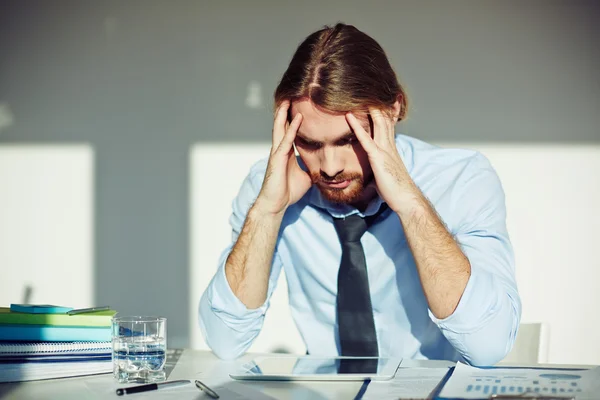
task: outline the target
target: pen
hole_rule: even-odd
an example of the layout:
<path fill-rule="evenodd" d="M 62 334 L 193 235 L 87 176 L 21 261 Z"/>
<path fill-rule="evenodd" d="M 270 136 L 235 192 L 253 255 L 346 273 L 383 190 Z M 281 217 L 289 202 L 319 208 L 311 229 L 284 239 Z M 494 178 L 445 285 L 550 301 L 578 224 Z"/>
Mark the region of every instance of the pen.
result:
<path fill-rule="evenodd" d="M 120 388 L 116 390 L 116 394 L 120 396 L 124 395 L 156 390 L 160 390 L 165 388 L 182 386 L 191 383 L 189 380 L 175 380 L 175 381 L 156 383 L 141 385 L 125 388 Z"/>
<path fill-rule="evenodd" d="M 204 384 L 198 380 L 195 380 L 195 383 L 198 388 L 202 391 L 207 393 L 211 398 L 218 399 L 219 397 L 219 395 L 214 391 Z"/>
<path fill-rule="evenodd" d="M 110 310 L 110 306 L 100 306 L 102 307 L 97 307 L 78 309 L 74 309 L 70 311 L 67 312 L 68 315 L 73 315 L 77 314 L 90 312 L 97 311 Z"/>

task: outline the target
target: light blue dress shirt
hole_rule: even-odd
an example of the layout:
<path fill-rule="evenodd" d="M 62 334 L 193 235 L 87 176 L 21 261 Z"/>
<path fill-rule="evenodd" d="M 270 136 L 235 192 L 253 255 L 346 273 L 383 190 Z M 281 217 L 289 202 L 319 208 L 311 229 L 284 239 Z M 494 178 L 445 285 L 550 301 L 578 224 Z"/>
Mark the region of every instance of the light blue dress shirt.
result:
<path fill-rule="evenodd" d="M 407 136 L 396 135 L 396 146 L 412 179 L 431 203 L 470 261 L 472 273 L 455 312 L 443 320 L 436 318 L 429 309 L 399 217 L 390 211 L 361 238 L 366 257 L 374 317 L 380 354 L 416 359 L 462 360 L 474 365 L 491 365 L 501 360 L 511 349 L 517 332 L 521 314 L 521 305 L 516 283 L 513 252 L 507 231 L 504 193 L 498 177 L 488 160 L 479 153 L 467 150 L 439 148 Z M 224 264 L 243 226 L 246 214 L 260 191 L 268 160 L 264 159 L 254 165 L 233 202 L 233 210 L 230 221 L 233 231 L 232 243 L 223 252 L 215 275 L 201 298 L 199 309 L 200 327 L 207 343 L 217 356 L 227 359 L 235 358 L 245 352 L 259 333 L 280 273 L 284 270 L 288 285 L 291 312 L 309 353 L 316 355 L 340 355 L 336 321 L 337 276 L 341 257 L 341 247 L 331 217 L 344 217 L 352 214 L 373 215 L 383 202 L 380 198 L 373 199 L 363 214 L 349 205 L 336 205 L 324 199 L 314 185 L 301 200 L 286 211 L 279 234 L 272 265 L 266 302 L 258 309 L 248 309 L 233 293 L 225 277 Z"/>

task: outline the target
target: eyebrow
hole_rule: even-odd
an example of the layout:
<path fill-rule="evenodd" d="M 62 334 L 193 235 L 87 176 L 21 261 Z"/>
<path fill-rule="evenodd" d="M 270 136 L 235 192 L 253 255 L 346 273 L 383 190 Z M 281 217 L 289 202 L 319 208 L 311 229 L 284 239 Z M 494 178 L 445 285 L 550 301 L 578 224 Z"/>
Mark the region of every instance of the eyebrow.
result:
<path fill-rule="evenodd" d="M 333 143 L 337 143 L 350 139 L 354 138 L 356 136 L 354 132 L 354 131 L 351 130 L 344 133 L 333 141 Z M 306 137 L 303 133 L 298 130 L 296 136 L 303 141 L 309 144 L 322 144 L 325 142 L 310 139 Z M 363 129 L 367 130 L 367 127 L 363 126 Z"/>

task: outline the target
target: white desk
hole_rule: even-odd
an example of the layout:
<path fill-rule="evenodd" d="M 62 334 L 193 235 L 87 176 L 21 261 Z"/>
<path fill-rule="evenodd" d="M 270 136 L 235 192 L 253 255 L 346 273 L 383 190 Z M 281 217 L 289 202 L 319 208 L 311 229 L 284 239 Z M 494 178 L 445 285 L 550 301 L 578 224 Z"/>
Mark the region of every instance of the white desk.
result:
<path fill-rule="evenodd" d="M 330 399 L 353 399 L 361 387 L 362 382 L 274 382 L 264 381 L 260 382 L 238 381 L 232 380 L 228 375 L 238 363 L 252 359 L 258 354 L 247 354 L 235 361 L 222 361 L 209 352 L 203 351 L 185 350 L 176 363 L 166 364 L 170 371 L 169 380 L 183 379 L 200 380 L 218 392 L 223 400 L 235 398 L 228 390 L 244 393 L 239 398 L 264 399 L 291 399 L 296 400 L 309 399 L 313 400 Z M 116 396 L 116 388 L 131 385 L 119 385 L 110 374 L 92 376 L 18 383 L 0 384 L 0 399 L 59 399 L 64 400 L 99 399 L 103 400 L 114 399 L 132 400 L 139 399 L 187 399 L 202 400 L 210 398 L 192 385 L 180 388 L 123 396 Z M 449 367 L 455 364 L 446 361 L 416 360 L 404 360 L 400 367 L 419 367 L 432 368 Z"/>

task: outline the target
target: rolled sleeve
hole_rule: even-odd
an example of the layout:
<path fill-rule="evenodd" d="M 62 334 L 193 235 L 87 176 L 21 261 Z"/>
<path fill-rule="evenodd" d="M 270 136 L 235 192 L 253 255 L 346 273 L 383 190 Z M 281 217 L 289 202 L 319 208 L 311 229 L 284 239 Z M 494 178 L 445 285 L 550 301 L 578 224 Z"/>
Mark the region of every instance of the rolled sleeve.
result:
<path fill-rule="evenodd" d="M 248 309 L 237 297 L 233 292 L 227 280 L 225 272 L 225 262 L 233 246 L 229 246 L 222 256 L 218 270 L 211 282 L 208 288 L 208 298 L 210 302 L 211 308 L 214 312 L 221 314 L 223 318 L 229 319 L 235 321 L 239 320 L 242 321 L 250 319 L 253 320 L 263 315 L 267 308 L 266 303 L 255 309 Z"/>
<path fill-rule="evenodd" d="M 225 262 L 231 249 L 231 245 L 223 254 L 217 272 L 209 284 L 201 299 L 199 309 L 199 318 L 201 330 L 207 344 L 218 357 L 224 359 L 234 359 L 243 354 L 251 345 L 262 329 L 271 296 L 276 286 L 281 269 L 281 265 L 278 256 L 274 255 L 274 260 L 269 281 L 267 298 L 261 306 L 255 309 L 248 309 L 237 297 L 233 292 L 227 280 L 225 273 Z"/>
<path fill-rule="evenodd" d="M 438 319 L 429 311 L 430 318 L 436 323 L 445 336 L 466 361 L 473 365 L 492 365 L 503 359 L 512 347 L 517 333 L 521 314 L 521 304 L 516 283 L 513 251 L 506 228 L 506 215 L 504 193 L 497 175 L 487 160 L 478 154 L 473 161 L 474 165 L 464 178 L 456 199 L 456 210 L 460 211 L 460 223 L 456 224 L 455 237 L 471 266 L 471 275 L 461 298 L 453 314 L 443 319 Z"/>
<path fill-rule="evenodd" d="M 430 310 L 429 313 L 432 320 L 439 326 L 445 330 L 457 333 L 469 333 L 477 330 L 487 322 L 486 320 L 492 316 L 492 311 L 497 307 L 498 297 L 494 285 L 492 275 L 476 268 L 472 272 L 466 287 L 457 307 L 453 314 L 443 319 L 436 318 Z"/>

